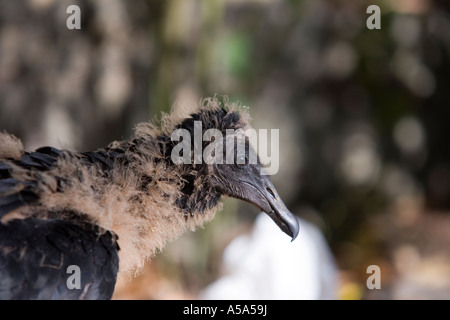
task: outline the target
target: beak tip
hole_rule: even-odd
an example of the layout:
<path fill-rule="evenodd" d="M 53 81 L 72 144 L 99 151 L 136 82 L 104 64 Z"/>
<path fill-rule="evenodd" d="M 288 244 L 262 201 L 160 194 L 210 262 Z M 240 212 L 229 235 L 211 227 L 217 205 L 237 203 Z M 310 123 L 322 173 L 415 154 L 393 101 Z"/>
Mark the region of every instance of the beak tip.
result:
<path fill-rule="evenodd" d="M 296 216 L 286 209 L 287 210 L 281 210 L 276 213 L 272 210 L 273 211 L 266 212 L 269 216 L 278 226 L 285 234 L 291 237 L 291 242 L 293 242 L 297 237 L 299 233 L 300 226 L 299 225 L 299 221 Z"/>
<path fill-rule="evenodd" d="M 297 218 L 295 218 L 295 221 L 291 226 L 290 230 L 292 234 L 292 237 L 291 242 L 293 242 L 297 237 L 299 233 L 299 229 L 300 229 L 299 223 Z"/>

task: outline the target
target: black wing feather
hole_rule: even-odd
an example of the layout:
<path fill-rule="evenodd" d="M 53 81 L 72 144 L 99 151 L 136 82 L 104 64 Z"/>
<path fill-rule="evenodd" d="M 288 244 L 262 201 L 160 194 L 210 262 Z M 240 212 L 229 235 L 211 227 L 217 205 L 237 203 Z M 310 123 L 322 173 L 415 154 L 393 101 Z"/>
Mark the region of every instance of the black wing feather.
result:
<path fill-rule="evenodd" d="M 8 159 L 6 160 L 0 160 L 0 219 L 4 215 L 24 205 L 31 204 L 39 199 L 37 193 L 38 185 L 38 181 L 25 181 L 12 178 L 12 172 L 17 167 L 28 170 L 46 171 L 55 166 L 59 157 L 63 157 L 65 152 L 52 147 L 42 147 L 33 152 L 25 152 L 19 160 Z M 73 155 L 83 160 L 86 165 L 96 165 L 101 169 L 106 171 L 112 167 L 114 159 L 118 152 L 96 151 L 95 152 L 75 153 Z M 58 187 L 57 191 L 61 191 Z M 69 180 L 71 177 L 67 177 Z"/>
<path fill-rule="evenodd" d="M 57 219 L 43 220 L 31 218 L 21 220 L 17 219 L 0 224 L 0 299 L 109 299 L 113 294 L 118 268 L 118 248 L 115 235 L 91 224 Z M 32 178 L 16 178 L 22 175 L 14 174 L 14 170 L 28 170 L 31 177 L 38 176 L 31 173 L 47 171 L 57 164 L 58 158 L 67 156 L 79 158 L 82 165 L 93 165 L 106 171 L 113 165 L 114 158 L 118 153 L 110 150 L 81 153 L 70 153 L 50 147 L 42 147 L 33 152 L 26 152 L 18 159 L 0 159 L 0 219 L 6 214 L 25 205 L 33 204 L 39 200 L 39 181 Z M 81 271 L 81 289 L 69 289 L 66 284 L 68 277 L 67 269 L 68 265 L 78 265 Z M 58 179 L 75 179 L 78 177 L 61 177 Z M 54 192 L 61 192 L 60 187 Z M 59 214 L 52 212 L 53 217 Z"/>
<path fill-rule="evenodd" d="M 13 220 L 6 224 L 0 224 L 0 299 L 110 299 L 113 293 L 118 269 L 118 249 L 115 236 L 111 232 L 100 231 L 98 227 L 87 223 L 79 224 L 64 220 L 43 220 L 31 219 Z M 77 265 L 80 269 L 81 289 L 68 289 L 67 280 L 72 274 L 67 272 L 67 268 L 71 265 Z"/>
<path fill-rule="evenodd" d="M 4 215 L 24 205 L 33 203 L 39 198 L 36 192 L 38 181 L 19 180 L 12 177 L 12 171 L 17 167 L 28 170 L 34 170 L 45 171 L 52 167 L 56 162 L 62 151 L 51 147 L 44 147 L 32 152 L 27 152 L 23 154 L 19 160 L 8 159 L 4 160 L 0 160 L 0 219 Z"/>
<path fill-rule="evenodd" d="M 19 160 L 0 160 L 0 219 L 4 215 L 24 205 L 31 204 L 39 199 L 37 193 L 38 185 L 38 181 L 23 181 L 12 178 L 11 172 L 17 166 L 23 169 L 30 170 L 45 171 L 55 166 L 59 157 L 64 157 L 65 152 L 52 147 L 42 147 L 33 152 L 25 152 Z M 101 150 L 93 152 L 73 153 L 72 155 L 79 158 L 86 165 L 96 165 L 107 175 L 109 170 L 113 165 L 115 157 L 120 153 L 119 150 L 113 149 L 109 150 Z M 66 177 L 69 179 L 78 177 Z M 59 186 L 61 181 L 57 181 Z M 57 191 L 61 191 L 59 187 Z"/>
<path fill-rule="evenodd" d="M 59 150 L 51 147 L 42 147 L 33 152 L 25 152 L 22 156 L 20 160 L 13 161 L 15 164 L 28 169 L 34 168 L 43 171 L 47 170 L 53 166 L 56 162 L 58 158 L 63 152 Z"/>

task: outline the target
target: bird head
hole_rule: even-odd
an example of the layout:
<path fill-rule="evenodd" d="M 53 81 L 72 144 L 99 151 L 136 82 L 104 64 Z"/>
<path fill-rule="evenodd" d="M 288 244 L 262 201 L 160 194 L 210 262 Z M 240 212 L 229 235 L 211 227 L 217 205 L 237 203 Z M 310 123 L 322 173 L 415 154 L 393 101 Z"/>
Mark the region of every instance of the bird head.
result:
<path fill-rule="evenodd" d="M 216 186 L 221 193 L 228 196 L 243 200 L 256 206 L 263 211 L 277 224 L 280 229 L 294 240 L 297 236 L 299 231 L 298 219 L 289 211 L 270 180 L 268 175 L 265 175 L 260 162 L 253 164 L 249 163 L 249 155 L 248 154 L 236 158 L 243 160 L 232 164 L 214 164 L 210 166 L 210 183 Z"/>
<path fill-rule="evenodd" d="M 280 229 L 294 240 L 299 233 L 299 224 L 295 216 L 288 210 L 265 171 L 259 158 L 250 144 L 248 133 L 250 129 L 248 116 L 244 110 L 233 109 L 222 105 L 220 107 L 210 108 L 202 108 L 199 112 L 192 114 L 175 128 L 182 130 L 176 133 L 178 138 L 190 152 L 188 153 L 179 146 L 172 148 L 172 160 L 176 163 L 189 167 L 189 172 L 194 172 L 202 183 L 189 182 L 189 177 L 186 178 L 187 182 L 184 191 L 188 195 L 183 202 L 185 207 L 189 202 L 189 196 L 194 197 L 196 193 L 198 198 L 192 199 L 191 203 L 203 203 L 197 199 L 206 193 L 229 196 L 246 201 L 256 206 L 267 214 L 277 224 Z M 181 155 L 187 156 L 182 160 Z M 181 134 L 183 138 L 179 139 Z"/>

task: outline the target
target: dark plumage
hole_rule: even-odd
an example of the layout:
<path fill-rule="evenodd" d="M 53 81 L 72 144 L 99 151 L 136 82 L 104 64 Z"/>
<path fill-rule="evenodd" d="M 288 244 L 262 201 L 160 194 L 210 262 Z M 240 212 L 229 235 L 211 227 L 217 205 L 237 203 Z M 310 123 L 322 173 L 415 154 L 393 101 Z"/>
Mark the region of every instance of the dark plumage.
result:
<path fill-rule="evenodd" d="M 104 232 L 94 225 L 86 223 L 73 223 L 67 220 L 54 219 L 46 220 L 28 218 L 21 220 L 13 220 L 6 224 L 0 224 L 0 266 L 1 270 L 0 283 L 0 298 L 6 299 L 107 299 L 111 297 L 114 290 L 119 261 L 115 236 L 110 232 Z M 67 281 L 72 272 L 67 273 L 68 267 L 75 264 L 83 271 L 80 280 L 82 289 L 67 290 Z"/>
<path fill-rule="evenodd" d="M 129 140 L 111 143 L 107 148 L 91 152 L 74 152 L 47 147 L 25 153 L 19 140 L 7 134 L 0 134 L 0 298 L 7 299 L 106 299 L 111 297 L 118 272 L 126 274 L 138 269 L 167 242 L 213 218 L 220 204 L 220 196 L 227 195 L 253 203 L 266 212 L 285 233 L 295 238 L 298 232 L 298 222 L 286 208 L 267 177 L 261 174 L 261 164 L 215 164 L 173 163 L 171 155 L 176 143 L 170 138 L 174 129 L 184 129 L 194 135 L 194 121 L 201 121 L 203 133 L 209 129 L 219 129 L 224 135 L 227 129 L 249 129 L 248 115 L 234 106 L 227 106 L 215 99 L 206 99 L 198 109 L 183 117 L 175 113 L 163 116 L 159 126 L 148 123 L 138 125 L 134 136 Z M 81 289 L 69 289 L 66 284 L 68 265 L 77 265 L 81 270 Z M 229 142 L 223 139 L 223 151 L 227 150 Z M 203 142 L 203 148 L 213 142 Z M 247 147 L 245 159 L 251 150 Z"/>

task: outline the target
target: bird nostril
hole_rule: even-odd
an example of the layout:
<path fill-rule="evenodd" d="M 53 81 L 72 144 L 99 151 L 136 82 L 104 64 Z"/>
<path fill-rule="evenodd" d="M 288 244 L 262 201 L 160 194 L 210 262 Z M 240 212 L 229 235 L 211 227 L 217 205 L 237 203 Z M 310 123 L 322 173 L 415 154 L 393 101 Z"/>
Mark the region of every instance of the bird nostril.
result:
<path fill-rule="evenodd" d="M 270 188 L 266 188 L 266 189 L 270 195 L 271 195 L 273 199 L 276 199 L 276 197 L 274 193 Z"/>

